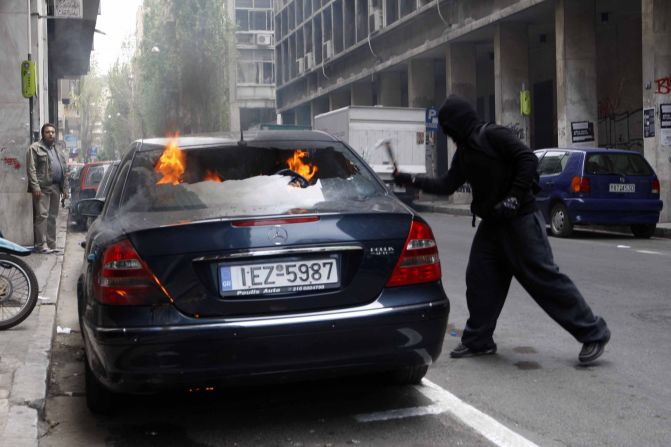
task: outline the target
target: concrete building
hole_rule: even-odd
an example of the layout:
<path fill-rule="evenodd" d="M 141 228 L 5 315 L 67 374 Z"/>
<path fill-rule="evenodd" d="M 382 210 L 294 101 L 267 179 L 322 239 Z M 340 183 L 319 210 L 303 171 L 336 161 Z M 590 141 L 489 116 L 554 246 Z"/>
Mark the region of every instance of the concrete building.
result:
<path fill-rule="evenodd" d="M 43 123 L 52 122 L 62 129 L 59 113 L 60 102 L 59 80 L 77 77 L 87 73 L 95 26 L 99 8 L 99 0 L 82 0 L 78 2 L 58 0 L 1 0 L 0 5 L 0 96 L 0 230 L 10 239 L 20 244 L 31 245 L 33 241 L 32 220 L 32 199 L 28 193 L 25 166 L 25 155 L 30 142 L 31 117 L 29 111 L 29 100 L 22 96 L 20 63 L 28 58 L 29 52 L 37 67 L 37 96 L 33 98 L 33 109 L 32 120 L 33 138 L 39 137 L 39 129 Z"/>
<path fill-rule="evenodd" d="M 274 6 L 276 50 L 277 109 L 286 124 L 310 125 L 315 115 L 349 105 L 372 105 L 414 107 L 440 106 L 447 94 L 456 93 L 470 99 L 484 119 L 511 127 L 532 148 L 559 146 L 601 146 L 640 150 L 659 175 L 664 203 L 661 222 L 671 221 L 671 63 L 671 2 L 660 0 L 277 0 Z M 438 145 L 435 170 L 444 173 L 454 149 L 441 140 Z M 520 92 L 524 90 L 530 93 L 531 111 L 527 116 L 520 113 Z"/>
<path fill-rule="evenodd" d="M 236 63 L 230 67 L 229 77 L 230 81 L 230 103 L 231 131 L 236 132 L 258 127 L 262 123 L 276 123 L 275 100 L 275 68 L 272 0 L 227 0 L 226 6 L 230 19 L 235 25 L 235 38 L 232 43 L 235 47 L 231 53 L 236 55 Z"/>

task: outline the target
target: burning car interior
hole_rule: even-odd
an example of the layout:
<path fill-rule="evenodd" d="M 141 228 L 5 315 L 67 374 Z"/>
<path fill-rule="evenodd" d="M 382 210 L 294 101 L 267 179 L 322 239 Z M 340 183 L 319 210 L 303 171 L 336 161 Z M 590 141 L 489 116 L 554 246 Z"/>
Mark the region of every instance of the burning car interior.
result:
<path fill-rule="evenodd" d="M 332 207 L 337 203 L 355 200 L 360 201 L 375 194 L 384 194 L 384 190 L 366 170 L 360 169 L 360 161 L 346 153 L 344 149 L 333 145 L 321 147 L 299 146 L 293 144 L 265 146 L 243 146 L 237 145 L 180 149 L 174 140 L 164 147 L 137 152 L 127 180 L 122 203 L 126 212 L 154 212 L 187 210 L 195 212 L 191 219 L 290 212 L 297 209 L 314 210 Z"/>

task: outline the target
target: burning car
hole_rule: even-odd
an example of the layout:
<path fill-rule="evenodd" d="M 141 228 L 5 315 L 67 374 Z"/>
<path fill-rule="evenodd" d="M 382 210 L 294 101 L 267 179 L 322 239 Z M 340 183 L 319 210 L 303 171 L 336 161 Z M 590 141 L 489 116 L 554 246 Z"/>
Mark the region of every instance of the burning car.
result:
<path fill-rule="evenodd" d="M 83 268 L 78 283 L 78 310 L 86 354 L 86 397 L 92 411 L 108 411 L 116 393 L 149 393 L 171 388 L 213 387 L 240 382 L 252 383 L 338 375 L 379 373 L 398 383 L 418 383 L 441 352 L 450 307 L 441 282 L 441 269 L 436 242 L 428 223 L 393 196 L 354 150 L 324 133 L 311 131 L 263 131 L 245 140 L 188 137 L 136 141 L 120 163 L 105 199 L 89 199 L 79 204 L 79 213 L 96 218 L 87 234 Z"/>

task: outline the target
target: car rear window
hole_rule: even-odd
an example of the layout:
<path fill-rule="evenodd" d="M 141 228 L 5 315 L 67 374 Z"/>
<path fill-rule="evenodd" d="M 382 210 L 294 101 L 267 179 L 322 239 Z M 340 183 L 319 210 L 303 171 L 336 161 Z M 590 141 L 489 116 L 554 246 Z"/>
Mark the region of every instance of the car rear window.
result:
<path fill-rule="evenodd" d="M 110 165 L 105 164 L 99 165 L 90 166 L 87 172 L 85 180 L 85 186 L 93 186 L 98 185 L 101 181 L 106 169 Z"/>
<path fill-rule="evenodd" d="M 596 153 L 587 155 L 584 168 L 585 174 L 596 175 L 612 175 L 635 176 L 650 176 L 655 174 L 642 156 L 637 153 Z"/>
<path fill-rule="evenodd" d="M 306 212 L 325 210 L 347 211 L 348 202 L 363 202 L 372 196 L 387 193 L 370 171 L 342 144 L 298 144 L 291 142 L 260 146 L 228 146 L 180 149 L 176 144 L 136 153 L 126 184 L 121 205 L 125 213 L 166 213 L 166 219 L 171 220 L 182 218 L 192 220 L 207 218 Z M 302 173 L 307 182 L 300 183 L 287 169 Z"/>

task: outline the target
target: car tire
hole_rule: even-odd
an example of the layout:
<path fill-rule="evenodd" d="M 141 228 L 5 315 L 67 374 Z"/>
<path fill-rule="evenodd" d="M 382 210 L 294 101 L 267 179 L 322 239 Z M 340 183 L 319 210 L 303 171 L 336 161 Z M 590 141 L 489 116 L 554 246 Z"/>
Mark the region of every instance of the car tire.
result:
<path fill-rule="evenodd" d="M 571 235 L 573 231 L 573 225 L 570 220 L 566 206 L 562 203 L 558 203 L 553 206 L 550 215 L 550 227 L 552 235 L 558 237 L 567 237 Z"/>
<path fill-rule="evenodd" d="M 421 366 L 408 367 L 388 372 L 385 376 L 387 383 L 394 385 L 410 385 L 419 384 L 428 371 L 428 365 L 419 365 Z"/>
<path fill-rule="evenodd" d="M 89 365 L 87 357 L 85 360 L 85 382 L 86 400 L 87 406 L 91 412 L 95 414 L 108 415 L 113 413 L 116 403 L 117 398 L 116 394 L 104 387 L 95 376 Z"/>
<path fill-rule="evenodd" d="M 646 239 L 651 237 L 655 234 L 656 224 L 631 224 L 631 230 L 633 234 L 636 238 L 641 238 Z"/>

